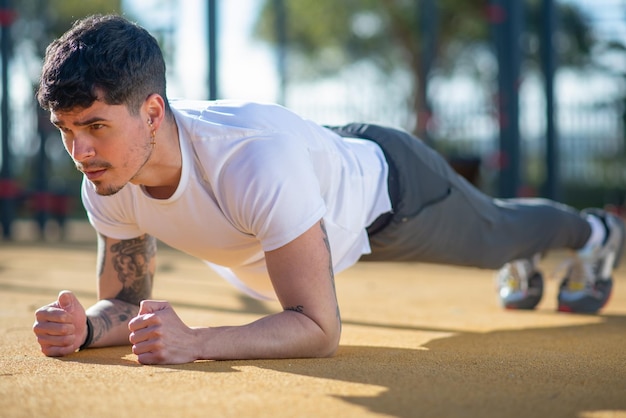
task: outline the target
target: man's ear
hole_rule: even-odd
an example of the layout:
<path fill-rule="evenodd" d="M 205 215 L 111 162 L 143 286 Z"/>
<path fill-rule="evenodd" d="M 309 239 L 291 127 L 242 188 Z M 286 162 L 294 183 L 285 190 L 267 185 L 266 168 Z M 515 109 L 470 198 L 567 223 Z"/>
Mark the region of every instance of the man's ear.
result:
<path fill-rule="evenodd" d="M 151 126 L 157 131 L 164 118 L 166 113 L 166 108 L 164 99 L 160 95 L 155 93 L 149 96 L 144 103 L 143 107 L 148 116 L 148 118 L 151 122 Z"/>

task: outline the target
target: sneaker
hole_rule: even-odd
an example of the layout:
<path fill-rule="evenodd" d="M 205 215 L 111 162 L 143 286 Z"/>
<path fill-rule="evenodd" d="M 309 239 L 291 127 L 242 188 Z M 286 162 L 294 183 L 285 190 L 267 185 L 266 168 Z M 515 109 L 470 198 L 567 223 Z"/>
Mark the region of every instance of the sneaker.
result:
<path fill-rule="evenodd" d="M 537 254 L 530 259 L 523 259 L 512 261 L 504 265 L 499 271 L 497 275 L 497 280 L 498 292 L 501 305 L 506 309 L 523 309 L 530 310 L 535 308 L 540 301 L 543 295 L 544 282 L 542 274 L 538 270 L 537 266 L 540 259 L 540 254 Z"/>
<path fill-rule="evenodd" d="M 584 313 L 596 313 L 607 303 L 610 297 L 613 285 L 612 272 L 619 264 L 623 249 L 625 232 L 622 220 L 616 216 L 603 211 L 590 209 L 583 212 L 599 217 L 605 225 L 607 232 L 606 240 L 600 245 L 588 246 L 578 251 L 569 263 L 568 271 L 560 286 L 558 298 L 558 310 L 563 312 Z"/>

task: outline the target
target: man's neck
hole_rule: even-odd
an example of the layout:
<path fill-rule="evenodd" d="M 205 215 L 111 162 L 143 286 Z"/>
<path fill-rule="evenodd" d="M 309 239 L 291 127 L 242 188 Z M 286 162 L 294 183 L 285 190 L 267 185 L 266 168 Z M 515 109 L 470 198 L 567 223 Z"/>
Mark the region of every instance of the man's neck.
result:
<path fill-rule="evenodd" d="M 151 196 L 157 199 L 166 199 L 172 196 L 176 190 L 180 181 L 182 166 L 182 159 L 179 134 L 177 125 L 173 117 L 171 122 L 164 122 L 161 129 L 156 134 L 154 149 L 149 165 L 146 169 L 146 173 L 142 173 L 147 179 L 138 182 L 143 185 L 145 191 Z"/>

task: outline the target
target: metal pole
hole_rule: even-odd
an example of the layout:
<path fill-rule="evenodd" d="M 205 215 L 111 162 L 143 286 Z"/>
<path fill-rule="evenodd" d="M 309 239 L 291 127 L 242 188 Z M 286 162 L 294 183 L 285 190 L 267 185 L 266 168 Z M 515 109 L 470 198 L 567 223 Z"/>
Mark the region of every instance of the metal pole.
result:
<path fill-rule="evenodd" d="M 40 144 L 38 153 L 35 159 L 36 163 L 34 187 L 35 195 L 34 209 L 35 213 L 35 220 L 39 228 L 41 238 L 45 238 L 45 231 L 47 222 L 50 215 L 50 196 L 48 186 L 48 161 L 46 153 L 46 141 L 48 134 L 46 127 L 50 124 L 49 120 L 45 120 L 48 113 L 39 108 L 37 113 L 38 117 L 38 128 L 37 130 Z"/>
<path fill-rule="evenodd" d="M 435 0 L 419 0 L 417 3 L 417 18 L 419 23 L 420 33 L 421 77 L 419 79 L 419 84 L 417 93 L 420 97 L 421 107 L 418 117 L 418 127 L 417 132 L 421 139 L 428 143 L 433 143 L 428 132 L 428 124 L 432 117 L 432 110 L 431 103 L 428 96 L 428 90 L 430 75 L 434 63 L 438 29 L 438 7 Z"/>
<path fill-rule="evenodd" d="M 546 177 L 544 185 L 544 196 L 551 199 L 558 200 L 560 197 L 559 184 L 559 144 L 555 118 L 554 79 L 556 64 L 553 35 L 555 28 L 556 13 L 553 0 L 543 0 L 542 5 L 542 31 L 541 54 L 544 77 L 544 84 L 546 107 Z"/>
<path fill-rule="evenodd" d="M 286 11 L 284 0 L 274 0 L 275 24 L 277 43 L 277 66 L 279 81 L 278 103 L 286 106 L 287 74 L 287 66 L 286 62 L 287 48 L 287 31 L 286 24 L 287 20 Z"/>
<path fill-rule="evenodd" d="M 492 0 L 490 6 L 491 17 L 494 31 L 499 70 L 498 77 L 499 96 L 498 101 L 500 132 L 500 172 L 498 188 L 499 197 L 513 197 L 517 196 L 520 183 L 520 158 L 519 105 L 518 90 L 521 58 L 520 45 L 522 6 L 518 0 Z"/>
<path fill-rule="evenodd" d="M 0 172 L 0 204 L 1 220 L 3 232 L 3 237 L 10 240 L 12 237 L 12 224 L 15 214 L 15 208 L 16 188 L 11 165 L 11 151 L 9 145 L 10 120 L 9 109 L 9 102 L 10 96 L 9 92 L 8 69 L 8 65 L 11 53 L 11 48 L 10 27 L 14 19 L 14 13 L 9 0 L 0 0 L 0 67 L 1 75 L 2 95 L 0 105 L 0 113 L 1 125 L 0 134 L 2 146 L 2 164 Z"/>
<path fill-rule="evenodd" d="M 217 69 L 217 0 L 208 0 L 208 54 L 209 62 L 208 64 L 209 100 L 216 100 L 218 96 Z"/>

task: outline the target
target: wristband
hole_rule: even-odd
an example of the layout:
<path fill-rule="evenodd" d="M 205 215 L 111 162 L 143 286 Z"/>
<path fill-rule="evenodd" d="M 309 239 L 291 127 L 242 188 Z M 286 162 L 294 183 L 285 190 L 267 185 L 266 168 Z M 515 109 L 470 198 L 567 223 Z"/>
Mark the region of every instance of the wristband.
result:
<path fill-rule="evenodd" d="M 83 344 L 79 347 L 78 351 L 81 351 L 85 349 L 92 343 L 93 335 L 93 326 L 88 316 L 86 319 L 87 336 Z"/>

